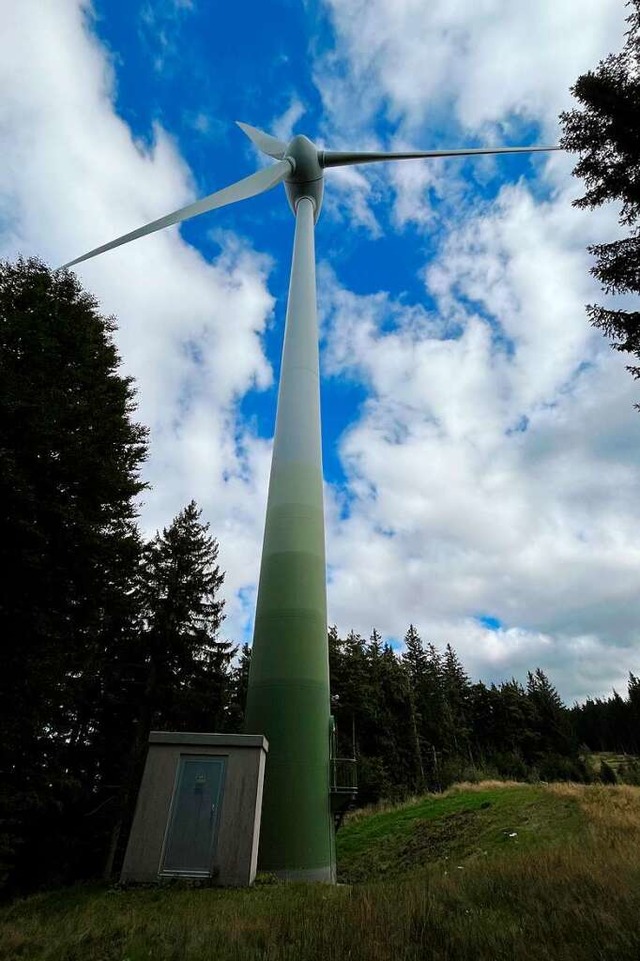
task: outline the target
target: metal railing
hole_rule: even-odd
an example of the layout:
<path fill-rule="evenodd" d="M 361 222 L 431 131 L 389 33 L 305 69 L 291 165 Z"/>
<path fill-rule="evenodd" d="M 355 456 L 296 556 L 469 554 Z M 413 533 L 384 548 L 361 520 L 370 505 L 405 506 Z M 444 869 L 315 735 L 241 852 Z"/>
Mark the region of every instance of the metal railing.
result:
<path fill-rule="evenodd" d="M 356 796 L 357 792 L 357 770 L 355 758 L 346 758 L 332 757 L 330 760 L 330 790 L 332 794 Z"/>

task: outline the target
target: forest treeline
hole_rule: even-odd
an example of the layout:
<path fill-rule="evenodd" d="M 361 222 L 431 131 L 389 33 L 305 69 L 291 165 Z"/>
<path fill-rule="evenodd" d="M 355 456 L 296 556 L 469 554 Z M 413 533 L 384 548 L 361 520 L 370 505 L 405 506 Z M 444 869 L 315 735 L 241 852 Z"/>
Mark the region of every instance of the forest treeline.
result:
<path fill-rule="evenodd" d="M 630 754 L 619 775 L 630 783 L 640 783 L 640 766 L 632 756 L 640 752 L 640 679 L 630 672 L 626 698 L 615 692 L 607 699 L 589 699 L 568 709 L 546 673 L 539 668 L 528 672 L 525 684 L 513 678 L 497 684 L 471 680 L 451 643 L 442 647 L 423 641 L 413 626 L 408 627 L 400 653 L 383 642 L 375 629 L 368 640 L 353 632 L 341 639 L 334 628 L 329 633 L 332 699 L 339 732 L 339 751 L 349 754 L 353 743 L 358 761 L 359 803 L 366 803 L 384 797 L 400 797 L 425 790 L 442 790 L 455 781 L 494 777 L 525 780 L 567 780 L 589 782 L 594 776 L 586 756 L 592 751 L 610 751 Z M 616 774 L 605 765 L 604 777 L 616 779 Z"/>
<path fill-rule="evenodd" d="M 0 560 L 0 632 L 3 660 L 0 676 L 0 885 L 8 893 L 117 873 L 124 852 L 151 729 L 241 732 L 251 650 L 222 638 L 224 574 L 217 563 L 218 546 L 194 501 L 186 505 L 167 528 L 146 540 L 138 526 L 138 504 L 146 486 L 141 477 L 148 444 L 146 428 L 135 422 L 135 387 L 122 373 L 113 340 L 114 325 L 68 271 L 53 272 L 37 260 L 0 263 Z M 451 644 L 436 646 L 410 626 L 398 652 L 373 632 L 367 640 L 353 632 L 341 638 L 334 627 L 329 633 L 332 709 L 337 721 L 339 754 L 358 757 L 359 803 L 445 787 L 455 780 L 491 775 L 511 778 L 588 780 L 592 775 L 584 759 L 585 749 L 640 753 L 640 681 L 631 673 L 627 693 L 567 708 L 543 670 L 531 670 L 524 685 L 515 679 L 489 685 L 471 681 Z M 624 776 L 640 783 L 640 768 L 630 760 Z"/>

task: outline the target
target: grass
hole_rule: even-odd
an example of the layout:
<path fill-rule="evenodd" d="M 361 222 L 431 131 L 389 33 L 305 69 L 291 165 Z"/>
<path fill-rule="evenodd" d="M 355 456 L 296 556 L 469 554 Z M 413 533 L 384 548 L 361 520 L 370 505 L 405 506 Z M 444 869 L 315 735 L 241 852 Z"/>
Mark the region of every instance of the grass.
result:
<path fill-rule="evenodd" d="M 340 871 L 350 882 L 336 887 L 270 884 L 243 890 L 117 889 L 85 886 L 34 896 L 4 907 L 0 912 L 0 958 L 4 961 L 227 961 L 291 959 L 297 961 L 378 961 L 430 959 L 437 961 L 603 961 L 623 961 L 640 958 L 640 788 L 560 785 L 545 786 L 484 784 L 461 786 L 446 793 L 351 817 L 339 834 Z"/>
<path fill-rule="evenodd" d="M 566 842 L 578 836 L 584 825 L 584 817 L 575 798 L 558 798 L 543 787 L 495 782 L 486 783 L 477 789 L 475 785 L 458 786 L 440 795 L 430 795 L 393 808 L 359 813 L 349 821 L 338 835 L 339 878 L 344 881 L 359 882 L 401 876 L 428 866 L 440 865 L 445 869 L 460 869 L 476 861 L 501 859 L 546 845 Z"/>

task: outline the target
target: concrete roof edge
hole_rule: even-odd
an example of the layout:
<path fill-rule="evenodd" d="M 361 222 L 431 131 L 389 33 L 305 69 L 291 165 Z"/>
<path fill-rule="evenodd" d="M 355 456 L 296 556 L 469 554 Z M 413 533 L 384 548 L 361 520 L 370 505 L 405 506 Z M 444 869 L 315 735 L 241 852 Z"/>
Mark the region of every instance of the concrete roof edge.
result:
<path fill-rule="evenodd" d="M 262 735 L 250 734 L 234 734 L 199 732 L 150 731 L 149 744 L 167 744 L 189 746 L 202 746 L 238 748 L 261 748 L 267 752 L 269 747 L 266 737 Z"/>

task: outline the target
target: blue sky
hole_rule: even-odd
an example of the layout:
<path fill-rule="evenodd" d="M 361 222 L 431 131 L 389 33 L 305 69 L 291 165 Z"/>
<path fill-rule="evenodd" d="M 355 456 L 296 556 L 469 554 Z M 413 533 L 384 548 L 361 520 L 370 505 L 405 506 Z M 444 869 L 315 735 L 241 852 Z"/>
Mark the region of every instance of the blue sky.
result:
<path fill-rule="evenodd" d="M 330 623 L 368 635 L 374 626 L 395 644 L 412 621 L 426 641 L 453 644 L 474 676 L 497 681 L 542 665 L 568 700 L 625 688 L 626 672 L 638 670 L 638 438 L 637 391 L 621 360 L 587 324 L 583 304 L 597 298 L 584 246 L 617 236 L 616 211 L 576 212 L 571 157 L 553 156 L 419 162 L 327 171 L 324 209 L 317 230 Z M 23 0 L 6 8 L 0 58 L 4 95 L 0 110 L 0 254 L 36 253 L 55 265 L 251 173 L 264 162 L 233 122 L 240 119 L 287 139 L 295 131 L 333 149 L 417 149 L 557 142 L 559 111 L 571 106 L 569 88 L 578 75 L 621 44 L 625 18 L 622 0 L 540 0 L 532 10 L 508 0 L 344 0 L 227 4 L 191 0 L 93 1 Z M 141 522 L 151 534 L 195 496 L 220 543 L 227 603 L 227 635 L 238 641 L 250 637 L 265 501 L 293 227 L 281 186 L 271 192 L 106 254 L 76 268 L 83 282 L 118 320 L 123 367 L 138 381 L 141 420 L 151 426 L 150 491 L 142 507 Z"/>

